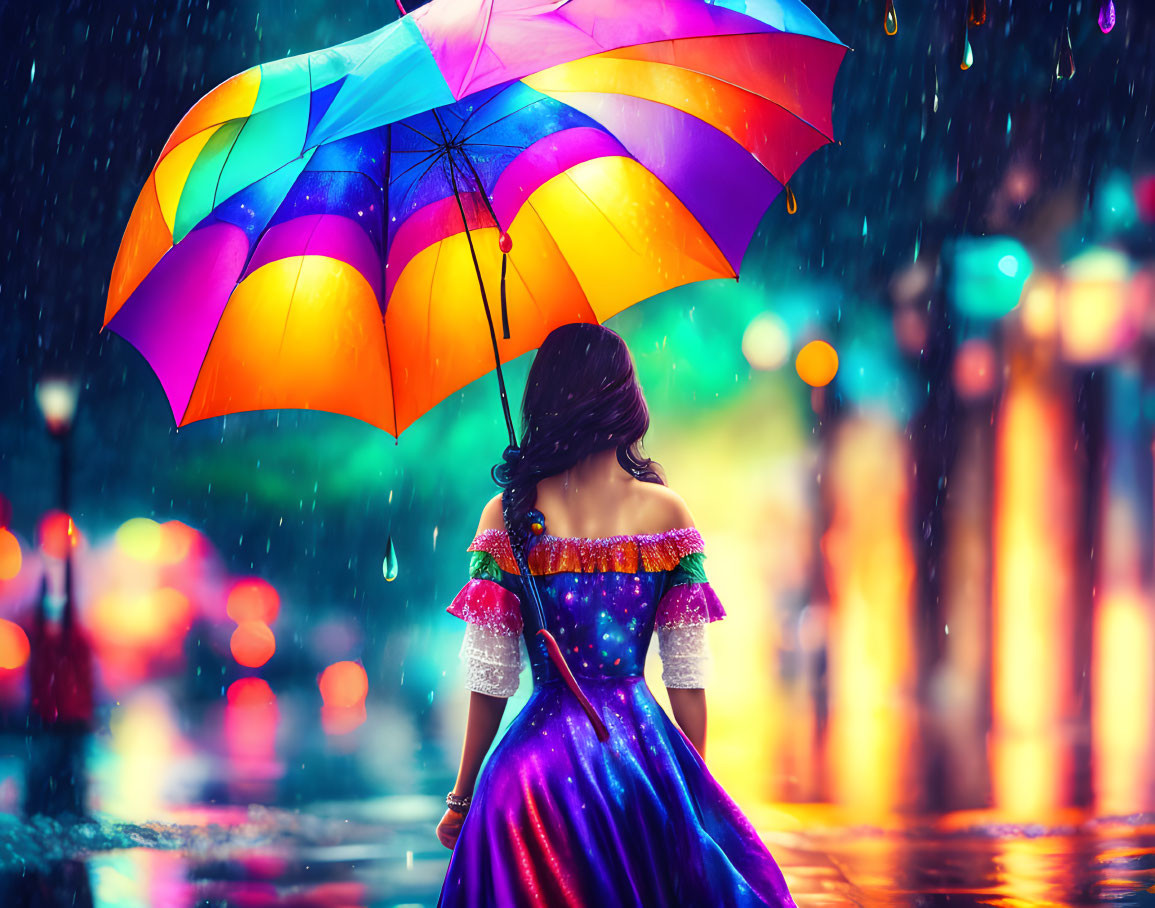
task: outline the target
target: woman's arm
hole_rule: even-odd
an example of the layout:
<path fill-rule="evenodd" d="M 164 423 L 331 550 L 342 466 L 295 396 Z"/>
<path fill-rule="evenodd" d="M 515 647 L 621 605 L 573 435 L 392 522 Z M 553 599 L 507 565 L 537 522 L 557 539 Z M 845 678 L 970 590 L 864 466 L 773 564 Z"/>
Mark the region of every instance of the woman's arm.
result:
<path fill-rule="evenodd" d="M 675 720 L 679 726 L 704 760 L 705 754 L 707 716 L 705 693 L 703 688 L 666 688 Z"/>
<path fill-rule="evenodd" d="M 459 770 L 453 793 L 464 796 L 472 796 L 477 777 L 482 763 L 492 744 L 497 732 L 508 701 L 503 697 L 496 697 L 471 691 L 466 730 Z M 438 838 L 445 847 L 452 849 L 456 842 L 464 817 L 455 811 L 447 810 L 437 828 Z"/>

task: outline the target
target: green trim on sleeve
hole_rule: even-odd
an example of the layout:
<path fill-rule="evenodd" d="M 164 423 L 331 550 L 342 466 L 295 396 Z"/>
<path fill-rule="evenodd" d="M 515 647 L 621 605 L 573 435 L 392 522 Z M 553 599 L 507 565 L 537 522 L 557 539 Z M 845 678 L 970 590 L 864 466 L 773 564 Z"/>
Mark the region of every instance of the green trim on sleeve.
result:
<path fill-rule="evenodd" d="M 695 583 L 708 583 L 704 567 L 705 554 L 701 552 L 695 552 L 682 557 L 677 566 L 673 569 L 671 585 L 674 586 Z"/>
<path fill-rule="evenodd" d="M 497 582 L 501 580 L 502 572 L 495 558 L 487 552 L 481 551 L 473 551 L 471 555 L 469 570 L 470 579 L 485 579 Z"/>

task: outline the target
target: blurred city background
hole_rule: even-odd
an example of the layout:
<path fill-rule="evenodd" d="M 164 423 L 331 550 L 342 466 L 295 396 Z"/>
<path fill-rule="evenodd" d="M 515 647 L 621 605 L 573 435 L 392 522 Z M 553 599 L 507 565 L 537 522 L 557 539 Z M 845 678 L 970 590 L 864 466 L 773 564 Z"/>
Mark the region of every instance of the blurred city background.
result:
<path fill-rule="evenodd" d="M 730 615 L 712 630 L 709 767 L 765 834 L 803 905 L 1155 905 L 1155 369 L 1154 12 L 1122 0 L 1107 31 L 1100 4 L 895 0 L 896 35 L 885 26 L 887 2 L 814 2 L 811 6 L 851 48 L 834 95 L 838 145 L 819 151 L 791 183 L 797 211 L 777 202 L 747 253 L 741 281 L 695 284 L 634 307 L 609 322 L 632 347 L 654 420 L 646 447 L 690 505 L 707 544 L 709 574 Z M 3 6 L 2 303 L 7 328 L 0 339 L 0 861 L 10 904 L 182 905 L 433 905 L 447 858 L 432 834 L 456 770 L 467 701 L 456 657 L 463 627 L 443 610 L 465 579 L 466 551 L 505 439 L 490 375 L 443 403 L 397 440 L 346 417 L 299 411 L 234 415 L 175 430 L 161 387 L 137 352 L 99 327 L 111 264 L 132 203 L 175 120 L 206 90 L 249 65 L 361 35 L 397 15 L 391 3 L 171 0 L 145 5 L 117 1 Z M 828 341 L 840 359 L 835 380 L 818 389 L 802 381 L 795 358 L 810 340 Z M 506 373 L 520 390 L 528 357 Z"/>

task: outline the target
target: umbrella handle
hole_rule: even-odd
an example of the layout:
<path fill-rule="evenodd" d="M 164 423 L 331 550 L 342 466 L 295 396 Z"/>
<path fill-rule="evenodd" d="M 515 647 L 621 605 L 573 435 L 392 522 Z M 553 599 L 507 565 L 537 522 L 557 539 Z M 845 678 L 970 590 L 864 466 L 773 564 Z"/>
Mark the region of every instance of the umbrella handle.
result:
<path fill-rule="evenodd" d="M 543 636 L 550 658 L 570 690 L 578 700 L 594 728 L 596 734 L 599 741 L 605 742 L 609 736 L 607 728 L 580 686 L 565 660 L 557 641 L 547 629 L 541 627 L 536 634 Z"/>

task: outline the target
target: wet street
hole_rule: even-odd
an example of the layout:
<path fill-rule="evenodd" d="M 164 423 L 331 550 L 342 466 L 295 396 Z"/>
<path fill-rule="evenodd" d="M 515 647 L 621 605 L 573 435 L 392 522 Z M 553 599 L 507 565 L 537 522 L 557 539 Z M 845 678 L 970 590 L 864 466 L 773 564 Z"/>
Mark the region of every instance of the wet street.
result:
<path fill-rule="evenodd" d="M 44 820 L 31 827 L 10 819 L 0 830 L 3 865 L 10 884 L 47 879 L 66 882 L 68 894 L 56 904 L 71 906 L 77 872 L 88 874 L 93 906 L 294 906 L 306 908 L 434 906 L 447 859 L 430 832 L 439 810 L 436 797 L 400 796 L 376 800 L 316 804 L 301 813 L 269 808 L 189 809 L 174 812 L 175 822 L 131 824 L 103 822 L 59 826 Z M 799 906 L 1085 906 L 1104 904 L 1135 906 L 1155 904 L 1155 817 L 1094 820 L 1071 812 L 1053 825 L 1016 826 L 974 813 L 891 821 L 881 826 L 831 827 L 829 811 L 792 804 L 752 810 L 773 853 L 777 857 Z"/>

